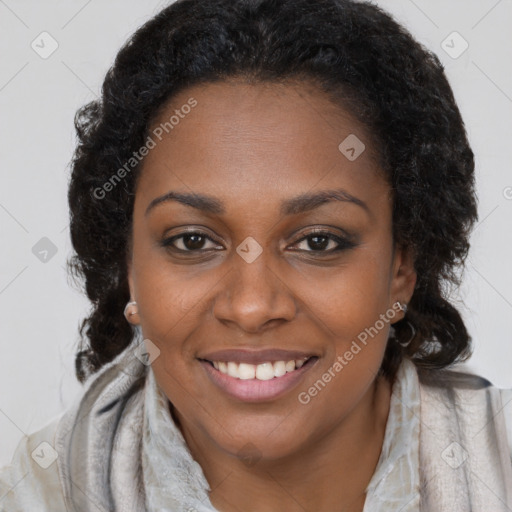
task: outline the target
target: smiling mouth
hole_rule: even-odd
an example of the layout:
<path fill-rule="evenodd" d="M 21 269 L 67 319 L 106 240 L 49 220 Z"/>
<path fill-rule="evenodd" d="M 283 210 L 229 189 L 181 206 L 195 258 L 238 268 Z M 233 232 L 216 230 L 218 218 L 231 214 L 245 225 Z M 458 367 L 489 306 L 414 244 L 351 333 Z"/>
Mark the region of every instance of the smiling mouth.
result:
<path fill-rule="evenodd" d="M 314 362 L 319 358 L 315 356 L 298 359 L 282 360 L 270 362 L 270 361 L 259 364 L 239 363 L 232 361 L 215 361 L 203 360 L 208 363 L 216 370 L 223 374 L 236 379 L 243 380 L 254 380 L 267 381 L 273 379 L 277 379 L 302 368 L 304 366 Z"/>

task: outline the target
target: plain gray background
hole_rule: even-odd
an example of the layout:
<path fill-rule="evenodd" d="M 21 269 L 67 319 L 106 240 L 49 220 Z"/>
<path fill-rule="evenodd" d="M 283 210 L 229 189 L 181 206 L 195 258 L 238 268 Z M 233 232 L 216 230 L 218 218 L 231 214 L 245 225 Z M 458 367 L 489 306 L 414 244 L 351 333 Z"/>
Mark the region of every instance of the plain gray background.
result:
<path fill-rule="evenodd" d="M 73 120 L 76 109 L 99 94 L 103 77 L 127 36 L 169 2 L 155 1 L 0 0 L 0 178 L 0 264 L 0 466 L 9 463 L 14 449 L 22 436 L 37 430 L 70 405 L 82 390 L 74 375 L 74 354 L 78 339 L 78 324 L 90 307 L 86 299 L 69 284 L 64 265 L 70 253 L 67 202 L 68 165 L 75 143 Z M 511 266 L 512 174 L 509 166 L 512 159 L 512 97 L 511 48 L 512 8 L 511 0 L 384 0 L 375 2 L 389 11 L 442 60 L 467 128 L 476 158 L 480 221 L 472 236 L 472 246 L 463 287 L 452 299 L 459 302 L 469 330 L 474 339 L 475 351 L 469 367 L 501 387 L 512 387 L 512 275 Z M 53 44 L 59 47 L 48 56 Z"/>

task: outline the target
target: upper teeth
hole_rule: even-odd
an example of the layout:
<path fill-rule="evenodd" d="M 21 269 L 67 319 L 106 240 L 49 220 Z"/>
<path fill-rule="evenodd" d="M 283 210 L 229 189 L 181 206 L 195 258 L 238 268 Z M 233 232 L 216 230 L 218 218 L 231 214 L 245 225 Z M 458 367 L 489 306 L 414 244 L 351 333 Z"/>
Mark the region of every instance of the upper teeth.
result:
<path fill-rule="evenodd" d="M 286 374 L 302 367 L 308 358 L 285 361 L 267 362 L 256 365 L 246 363 L 226 362 L 212 362 L 213 366 L 222 373 L 238 379 L 246 380 L 250 379 L 269 380 L 275 377 L 280 377 Z"/>

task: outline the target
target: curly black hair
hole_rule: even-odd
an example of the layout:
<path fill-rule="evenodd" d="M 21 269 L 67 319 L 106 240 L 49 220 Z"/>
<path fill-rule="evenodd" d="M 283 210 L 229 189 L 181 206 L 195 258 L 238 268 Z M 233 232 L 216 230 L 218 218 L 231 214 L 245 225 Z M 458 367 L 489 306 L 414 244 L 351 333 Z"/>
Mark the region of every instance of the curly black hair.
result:
<path fill-rule="evenodd" d="M 180 0 L 172 3 L 138 29 L 122 47 L 104 80 L 101 97 L 80 108 L 74 117 L 78 141 L 71 164 L 71 176 L 68 195 L 70 210 L 70 234 L 75 253 L 68 260 L 68 270 L 77 282 L 84 283 L 86 293 L 93 306 L 89 316 L 80 323 L 80 344 L 75 361 L 77 378 L 81 383 L 124 350 L 134 340 L 134 328 L 126 321 L 122 311 L 130 298 L 127 277 L 127 256 L 129 252 L 135 191 L 140 163 L 106 194 L 95 194 L 146 140 L 152 122 L 175 94 L 193 85 L 237 78 L 252 82 L 281 83 L 292 80 L 316 85 L 369 129 L 379 150 L 380 165 L 393 193 L 393 242 L 413 251 L 418 279 L 405 318 L 394 324 L 395 334 L 388 343 L 382 366 L 385 375 L 393 377 L 403 356 L 408 357 L 419 367 L 439 369 L 467 358 L 471 351 L 471 339 L 458 310 L 448 300 L 450 286 L 459 286 L 469 244 L 469 235 L 477 217 L 477 201 L 474 188 L 474 159 L 462 119 L 439 58 L 419 43 L 387 13 L 370 2 L 341 0 Z"/>

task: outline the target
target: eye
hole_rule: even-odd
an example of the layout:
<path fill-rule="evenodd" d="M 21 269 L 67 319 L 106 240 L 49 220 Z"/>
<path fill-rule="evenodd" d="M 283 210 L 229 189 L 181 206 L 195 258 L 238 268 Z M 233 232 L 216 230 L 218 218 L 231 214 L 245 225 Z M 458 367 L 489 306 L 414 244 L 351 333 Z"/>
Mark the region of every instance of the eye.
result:
<path fill-rule="evenodd" d="M 339 236 L 327 231 L 313 231 L 294 244 L 299 247 L 298 250 L 306 252 L 327 253 L 327 254 L 355 247 L 355 243 L 346 238 Z"/>
<path fill-rule="evenodd" d="M 223 246 L 219 246 L 212 238 L 201 232 L 197 231 L 191 231 L 179 234 L 161 241 L 161 246 L 168 248 L 173 249 L 179 252 L 201 252 L 211 250 L 218 250 Z M 212 246 L 208 247 L 208 242 L 214 245 Z"/>

